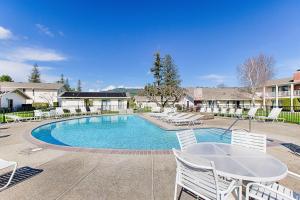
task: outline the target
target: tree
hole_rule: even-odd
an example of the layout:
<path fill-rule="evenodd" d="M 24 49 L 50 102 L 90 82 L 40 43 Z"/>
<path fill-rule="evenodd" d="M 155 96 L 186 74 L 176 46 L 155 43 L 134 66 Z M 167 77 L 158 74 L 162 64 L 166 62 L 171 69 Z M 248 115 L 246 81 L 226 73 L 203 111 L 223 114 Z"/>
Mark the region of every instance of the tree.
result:
<path fill-rule="evenodd" d="M 69 84 L 69 81 L 67 77 L 64 84 L 64 86 L 66 90 L 67 91 L 71 91 L 72 90 Z"/>
<path fill-rule="evenodd" d="M 65 75 L 61 74 L 61 77 L 59 81 L 57 82 L 60 83 L 65 84 L 65 81 L 64 76 Z"/>
<path fill-rule="evenodd" d="M 238 66 L 237 71 L 238 78 L 243 86 L 247 87 L 246 88 L 249 92 L 251 94 L 252 104 L 254 104 L 255 96 L 259 88 L 263 87 L 266 83 L 266 81 L 271 79 L 274 75 L 274 67 L 275 61 L 273 57 L 271 56 L 267 56 L 263 54 L 260 54 L 260 55 L 246 59 L 242 65 Z"/>
<path fill-rule="evenodd" d="M 29 82 L 36 83 L 40 83 L 41 81 L 40 76 L 40 72 L 37 64 L 34 64 L 32 71 L 28 79 Z"/>
<path fill-rule="evenodd" d="M 166 55 L 164 59 L 161 59 L 159 53 L 155 53 L 155 60 L 152 68 L 151 69 L 152 75 L 153 73 L 154 80 L 153 84 L 147 84 L 144 90 L 144 94 L 149 100 L 154 102 L 162 108 L 164 108 L 172 99 L 173 105 L 181 99 L 185 92 L 180 86 L 181 81 L 179 77 L 177 68 L 173 61 L 172 57 L 170 55 Z"/>
<path fill-rule="evenodd" d="M 0 76 L 0 82 L 13 82 L 13 79 L 8 75 L 2 74 L 4 75 Z"/>
<path fill-rule="evenodd" d="M 77 91 L 80 92 L 82 91 L 81 82 L 82 81 L 78 80 L 77 85 Z"/>

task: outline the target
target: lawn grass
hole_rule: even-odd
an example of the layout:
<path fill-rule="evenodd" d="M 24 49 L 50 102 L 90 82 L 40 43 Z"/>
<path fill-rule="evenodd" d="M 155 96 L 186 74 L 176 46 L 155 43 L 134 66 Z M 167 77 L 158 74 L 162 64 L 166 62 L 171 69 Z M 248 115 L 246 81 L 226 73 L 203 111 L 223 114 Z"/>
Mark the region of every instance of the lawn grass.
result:
<path fill-rule="evenodd" d="M 6 120 L 4 116 L 6 114 L 10 114 L 15 115 L 21 117 L 34 117 L 34 112 L 32 111 L 25 111 L 21 112 L 14 112 L 10 113 L 0 114 L 0 121 L 1 123 L 6 122 Z"/>

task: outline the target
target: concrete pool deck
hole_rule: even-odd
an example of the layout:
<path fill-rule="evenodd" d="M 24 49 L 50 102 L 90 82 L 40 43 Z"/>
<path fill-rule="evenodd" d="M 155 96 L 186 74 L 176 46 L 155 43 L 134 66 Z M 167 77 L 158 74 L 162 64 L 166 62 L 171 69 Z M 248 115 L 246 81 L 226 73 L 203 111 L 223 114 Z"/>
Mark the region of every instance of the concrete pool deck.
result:
<path fill-rule="evenodd" d="M 41 199 L 45 200 L 52 199 L 106 199 L 110 200 L 119 199 L 150 199 L 148 200 L 159 199 L 164 200 L 173 198 L 175 175 L 175 161 L 172 154 L 137 154 L 133 155 L 127 154 L 113 154 L 97 152 L 88 152 L 68 151 L 44 147 L 37 149 L 38 145 L 27 140 L 25 136 L 29 134 L 32 129 L 40 125 L 52 121 L 46 120 L 41 122 L 28 122 L 4 125 L 0 130 L 0 158 L 4 159 L 17 161 L 20 167 L 28 166 L 34 168 L 43 170 L 40 174 L 17 184 L 1 192 L 0 193 L 0 199 L 7 199 L 11 200 L 18 199 L 26 199 L 30 200 Z M 270 138 L 288 143 L 292 143 L 300 145 L 300 125 L 281 123 L 269 123 L 253 122 L 252 127 L 253 132 L 265 133 Z M 282 161 L 287 164 L 290 170 L 300 174 L 300 156 L 294 155 L 286 148 L 281 145 L 274 145 L 267 148 L 268 152 Z M 233 119 L 227 118 L 216 118 L 212 120 L 206 120 L 200 127 L 214 127 L 227 128 L 233 121 Z M 293 179 L 285 178 L 282 183 L 297 191 L 300 191 L 300 184 Z M 233 128 L 248 128 L 248 121 L 244 120 L 237 123 Z M 192 199 L 189 195 L 183 193 L 181 200 Z"/>

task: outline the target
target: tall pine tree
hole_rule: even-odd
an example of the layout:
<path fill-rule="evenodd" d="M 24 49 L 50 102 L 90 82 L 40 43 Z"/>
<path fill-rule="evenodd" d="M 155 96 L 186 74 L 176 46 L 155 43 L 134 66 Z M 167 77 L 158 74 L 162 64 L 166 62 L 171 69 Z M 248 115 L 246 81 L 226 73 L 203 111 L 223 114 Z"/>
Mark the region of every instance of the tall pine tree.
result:
<path fill-rule="evenodd" d="M 36 83 L 40 83 L 41 81 L 40 76 L 40 72 L 37 64 L 34 64 L 32 71 L 28 79 L 29 82 Z"/>
<path fill-rule="evenodd" d="M 81 80 L 78 80 L 77 85 L 77 91 L 80 92 L 82 91 Z"/>

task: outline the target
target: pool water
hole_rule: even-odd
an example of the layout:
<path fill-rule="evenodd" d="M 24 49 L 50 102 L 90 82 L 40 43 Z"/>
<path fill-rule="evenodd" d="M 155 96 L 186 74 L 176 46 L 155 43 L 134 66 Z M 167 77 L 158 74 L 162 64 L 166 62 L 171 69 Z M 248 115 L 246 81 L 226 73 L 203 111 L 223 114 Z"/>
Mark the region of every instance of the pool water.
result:
<path fill-rule="evenodd" d="M 168 131 L 164 130 L 150 122 L 136 115 L 116 115 L 112 116 L 103 116 L 82 118 L 69 120 L 47 124 L 37 128 L 32 131 L 32 135 L 36 138 L 45 142 L 56 145 L 91 148 L 125 149 L 136 150 L 168 150 L 174 148 L 179 148 L 179 144 L 176 135 L 176 131 Z M 230 133 L 222 136 L 224 129 L 214 128 L 204 128 L 202 129 L 195 129 L 195 132 L 198 142 L 215 142 L 230 143 Z"/>

